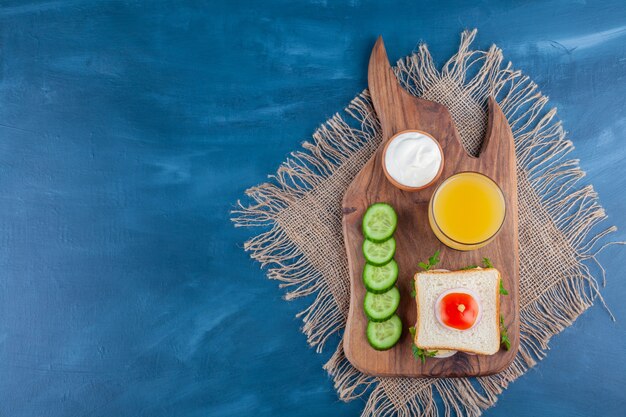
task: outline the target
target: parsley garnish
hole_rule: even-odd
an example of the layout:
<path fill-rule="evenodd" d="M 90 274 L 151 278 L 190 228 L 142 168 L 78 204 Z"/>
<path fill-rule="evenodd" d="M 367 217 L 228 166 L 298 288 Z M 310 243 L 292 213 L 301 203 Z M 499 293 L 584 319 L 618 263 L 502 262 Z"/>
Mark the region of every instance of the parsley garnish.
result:
<path fill-rule="evenodd" d="M 429 357 L 435 357 L 438 351 L 430 351 L 422 349 L 413 344 L 412 347 L 413 356 L 421 361 L 422 365 L 426 362 L 426 358 Z"/>
<path fill-rule="evenodd" d="M 411 294 L 410 292 L 412 298 L 415 298 L 416 296 L 416 292 L 415 285 L 416 283 L 414 279 L 412 281 L 412 289 Z"/>
<path fill-rule="evenodd" d="M 434 254 L 433 256 L 428 259 L 428 263 L 422 262 L 421 261 L 418 265 L 427 272 L 429 270 L 433 267 L 438 264 L 440 260 L 439 257 L 440 252 L 438 249 Z"/>
<path fill-rule="evenodd" d="M 501 341 L 501 345 L 504 346 L 505 350 L 510 350 L 511 346 L 511 344 L 508 335 L 508 330 L 505 325 L 503 316 L 500 313 L 500 327 Z"/>
<path fill-rule="evenodd" d="M 486 268 L 493 268 L 493 264 L 491 262 L 489 258 L 484 257 L 483 260 L 483 266 Z M 473 264 L 459 269 L 461 270 L 465 270 L 474 269 L 478 268 L 478 265 Z"/>
<path fill-rule="evenodd" d="M 500 279 L 500 286 L 499 290 L 500 294 L 504 295 L 508 295 L 509 294 L 507 290 L 503 287 L 502 279 Z"/>

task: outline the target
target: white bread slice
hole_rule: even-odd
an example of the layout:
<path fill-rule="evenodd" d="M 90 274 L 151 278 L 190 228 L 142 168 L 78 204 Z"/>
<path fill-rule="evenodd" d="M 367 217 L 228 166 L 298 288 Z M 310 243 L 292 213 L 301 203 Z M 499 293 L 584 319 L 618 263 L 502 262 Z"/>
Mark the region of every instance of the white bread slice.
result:
<path fill-rule="evenodd" d="M 448 349 L 487 355 L 495 354 L 500 349 L 500 337 L 499 320 L 500 308 L 499 285 L 501 277 L 499 271 L 493 268 L 487 269 L 475 269 L 447 272 L 432 271 L 428 272 L 419 272 L 414 276 L 415 282 L 417 310 L 417 322 L 414 342 L 420 348 L 429 350 Z M 477 294 L 480 299 L 482 314 L 481 320 L 470 329 L 463 331 L 445 327 L 438 320 L 435 313 L 435 304 L 439 296 L 445 291 L 457 288 L 467 288 Z"/>

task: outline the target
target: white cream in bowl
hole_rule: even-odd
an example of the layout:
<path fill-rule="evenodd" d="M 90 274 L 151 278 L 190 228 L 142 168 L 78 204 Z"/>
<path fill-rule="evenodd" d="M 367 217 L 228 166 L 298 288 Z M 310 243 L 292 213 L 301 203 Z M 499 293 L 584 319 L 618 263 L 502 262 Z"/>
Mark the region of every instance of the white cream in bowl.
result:
<path fill-rule="evenodd" d="M 417 188 L 427 185 L 431 182 L 438 176 L 443 160 L 441 149 L 436 141 L 431 137 L 423 133 L 415 131 L 407 131 L 399 134 L 392 138 L 387 146 L 384 159 L 385 167 L 387 172 L 396 182 L 407 187 Z"/>

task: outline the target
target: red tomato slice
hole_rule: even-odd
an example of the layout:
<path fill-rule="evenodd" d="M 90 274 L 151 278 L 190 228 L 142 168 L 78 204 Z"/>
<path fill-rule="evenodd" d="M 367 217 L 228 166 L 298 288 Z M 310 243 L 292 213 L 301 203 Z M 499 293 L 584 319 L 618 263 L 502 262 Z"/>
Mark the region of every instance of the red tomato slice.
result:
<path fill-rule="evenodd" d="M 468 293 L 454 292 L 446 295 L 441 299 L 439 307 L 440 317 L 442 323 L 449 327 L 461 330 L 466 330 L 472 327 L 476 321 L 479 313 L 479 307 L 478 303 L 474 297 Z"/>

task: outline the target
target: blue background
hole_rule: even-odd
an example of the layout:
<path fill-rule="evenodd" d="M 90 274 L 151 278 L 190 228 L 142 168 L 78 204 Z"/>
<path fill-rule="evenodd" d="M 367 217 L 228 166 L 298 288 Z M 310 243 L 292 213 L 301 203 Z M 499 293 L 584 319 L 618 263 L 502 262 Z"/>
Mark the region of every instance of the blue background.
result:
<path fill-rule="evenodd" d="M 514 64 L 535 79 L 558 109 L 583 165 L 613 223 L 625 230 L 625 198 L 626 10 L 621 1 L 468 2 L 362 1 L 3 1 L 0 14 L 0 416 L 358 416 L 364 402 L 340 403 L 322 366 L 336 341 L 320 356 L 307 346 L 294 314 L 307 305 L 306 299 L 285 303 L 276 287 L 240 247 L 253 231 L 233 228 L 228 212 L 247 187 L 260 182 L 321 123 L 366 87 L 366 63 L 376 35 L 383 34 L 392 61 L 411 52 L 420 40 L 427 41 L 439 65 L 456 50 L 461 29 L 479 27 L 478 48 L 496 42 Z M 552 341 L 550 355 L 536 368 L 515 382 L 486 416 L 622 416 L 626 407 L 626 308 L 623 252 L 613 246 L 599 256 L 609 275 L 604 294 L 619 322 L 613 323 L 598 305 Z M 626 240 L 622 231 L 612 238 Z"/>

